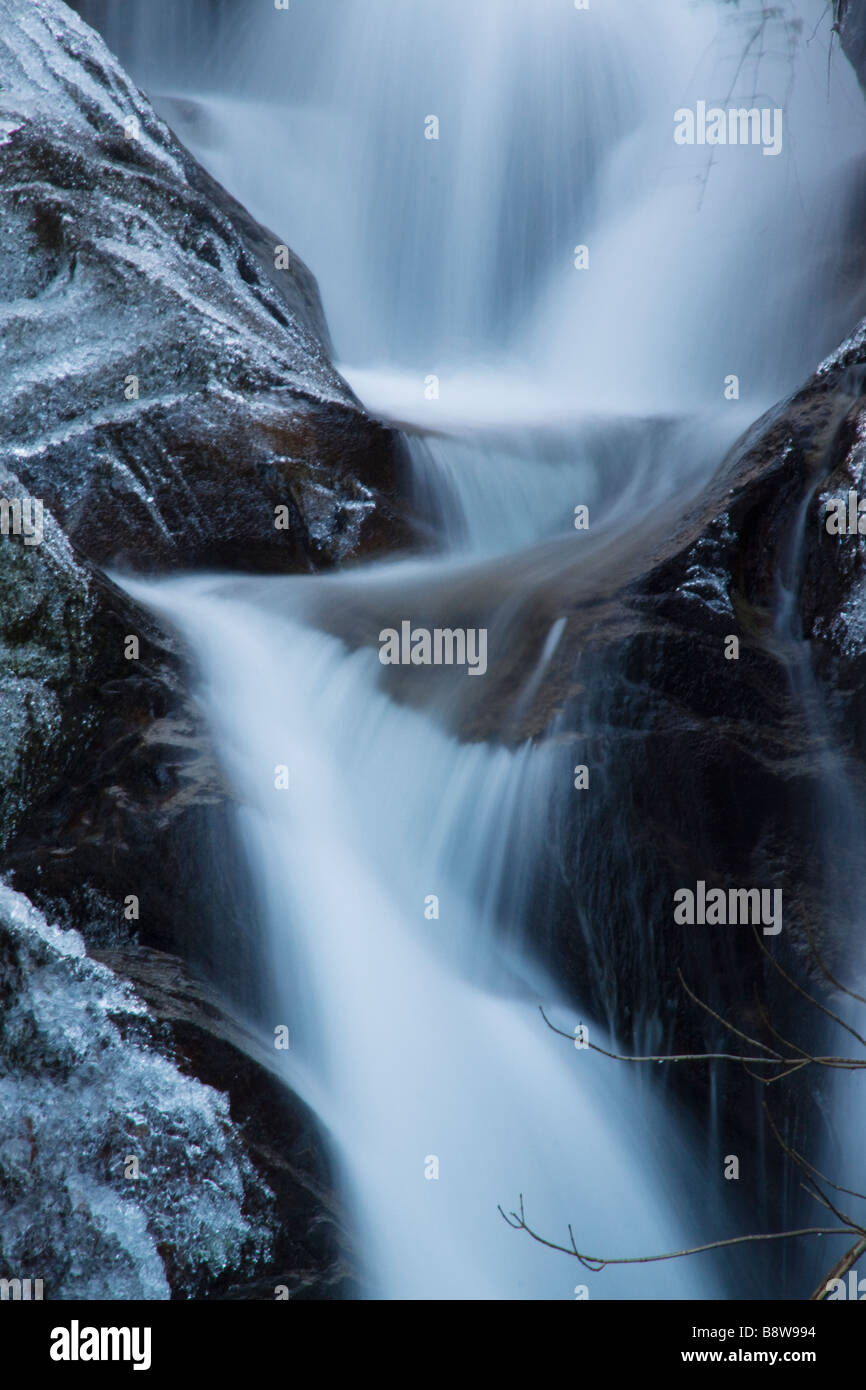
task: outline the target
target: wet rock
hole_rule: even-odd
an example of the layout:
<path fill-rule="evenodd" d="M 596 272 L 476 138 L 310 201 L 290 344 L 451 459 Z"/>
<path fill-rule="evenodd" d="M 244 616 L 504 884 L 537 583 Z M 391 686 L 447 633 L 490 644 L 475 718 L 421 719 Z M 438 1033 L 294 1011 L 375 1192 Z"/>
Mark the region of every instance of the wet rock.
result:
<path fill-rule="evenodd" d="M 0 536 L 0 569 L 4 598 L 0 613 L 0 697 L 3 707 L 0 777 L 0 840 L 5 871 L 58 922 L 84 930 L 90 942 L 125 942 L 140 935 L 155 945 L 181 944 L 208 966 L 207 898 L 190 866 L 213 859 L 229 876 L 235 857 L 222 781 L 196 707 L 187 696 L 182 661 L 167 635 L 102 574 L 79 562 L 52 514 L 44 512 L 42 543 L 30 547 L 17 535 Z M 28 498 L 17 479 L 0 473 L 3 496 Z M 231 923 L 233 896 L 227 892 L 224 902 Z M 128 659 L 130 638 L 136 643 L 136 659 Z"/>
<path fill-rule="evenodd" d="M 178 1071 L 160 1029 L 131 988 L 86 955 L 80 936 L 53 928 L 22 896 L 0 883 L 0 1088 L 4 1117 L 0 1146 L 0 1264 L 5 1277 L 42 1279 L 47 1299 L 195 1297 L 216 1281 L 256 1270 L 272 1253 L 274 1198 L 248 1161 L 230 1119 L 226 1097 Z"/>
<path fill-rule="evenodd" d="M 97 35 L 58 0 L 0 0 L 0 137 L 4 149 L 0 175 L 0 313 L 3 330 L 0 461 L 48 505 L 78 550 L 94 561 L 147 569 L 206 564 L 261 570 L 301 570 L 338 563 L 410 540 L 413 531 L 400 500 L 404 461 L 398 437 L 368 417 L 330 362 L 318 292 L 309 271 L 202 170 L 130 82 Z"/>
<path fill-rule="evenodd" d="M 226 1009 L 224 999 L 203 981 L 196 980 L 178 957 L 138 947 L 97 952 L 97 958 L 134 985 L 135 993 L 170 1032 L 179 1069 L 228 1096 L 231 1117 L 261 1183 L 274 1197 L 269 1224 L 270 1243 L 267 1255 L 241 1280 L 234 1269 L 209 1285 L 207 1297 L 274 1299 L 276 1286 L 283 1285 L 292 1299 L 357 1297 L 357 1276 L 347 1257 L 348 1239 L 319 1134 L 312 1116 L 279 1079 L 260 1038 L 238 1023 Z"/>
<path fill-rule="evenodd" d="M 89 624 L 94 606 L 93 586 L 87 570 L 77 563 L 67 538 L 48 512 L 41 517 L 42 540 L 30 546 L 25 536 L 14 534 L 14 517 L 10 510 L 9 533 L 0 537 L 0 687 L 0 843 L 7 843 L 29 808 L 49 791 L 65 771 L 84 732 L 81 715 L 67 703 L 67 695 L 90 673 L 92 645 Z M 2 498 L 29 508 L 33 501 L 18 479 L 0 471 Z"/>
<path fill-rule="evenodd" d="M 676 927 L 672 894 L 701 880 L 719 887 L 777 887 L 784 892 L 784 929 L 772 948 L 785 964 L 826 985 L 810 947 L 814 940 L 835 970 L 844 970 L 848 943 L 857 929 L 862 875 L 856 860 L 856 827 L 862 815 L 864 646 L 858 625 L 863 609 L 863 543 L 826 534 L 823 498 L 863 476 L 862 443 L 866 358 L 859 340 L 834 356 L 798 394 L 755 425 L 691 512 L 651 540 L 638 573 L 624 574 L 608 594 L 608 606 L 580 605 L 570 614 L 558 658 L 585 689 L 565 704 L 554 726 L 559 737 L 572 735 L 576 761 L 596 767 L 593 791 L 563 813 L 558 839 L 561 864 L 577 865 L 570 916 L 593 958 L 615 981 L 615 1015 L 634 1024 L 658 1014 L 676 1020 L 680 1040 L 686 1016 L 695 1043 L 716 1033 L 675 987 L 676 968 L 699 983 L 704 1000 L 757 1032 L 755 988 L 787 997 L 749 928 Z M 737 661 L 724 657 L 729 637 L 740 642 Z M 601 862 L 590 853 L 592 843 L 607 845 Z"/>

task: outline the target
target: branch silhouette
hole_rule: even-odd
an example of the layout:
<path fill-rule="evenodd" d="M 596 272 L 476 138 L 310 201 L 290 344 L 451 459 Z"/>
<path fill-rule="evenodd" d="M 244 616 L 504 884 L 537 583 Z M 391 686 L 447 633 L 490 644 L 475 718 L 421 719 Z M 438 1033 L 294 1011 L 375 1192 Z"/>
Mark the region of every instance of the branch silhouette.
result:
<path fill-rule="evenodd" d="M 538 1244 L 572 1257 L 594 1274 L 611 1265 L 632 1265 L 662 1262 L 733 1246 L 824 1235 L 849 1235 L 855 1241 L 810 1297 L 810 1301 L 826 1300 L 831 1282 L 844 1276 L 866 1251 L 866 1227 L 841 1209 L 825 1189 L 866 1201 L 866 1194 L 835 1183 L 784 1140 L 764 1099 L 762 1106 L 769 1129 L 785 1156 L 803 1176 L 800 1186 L 836 1219 L 837 1225 L 799 1228 L 775 1232 L 759 1232 L 717 1240 L 667 1253 L 624 1257 L 592 1255 L 579 1249 L 571 1224 L 568 1228 L 569 1245 L 546 1238 L 527 1223 L 523 1193 L 519 1197 L 519 1210 L 508 1212 L 499 1204 L 498 1211 L 509 1226 L 528 1235 Z M 759 1004 L 761 1021 L 782 1050 L 747 1035 L 698 997 L 689 987 L 679 969 L 677 977 L 688 999 L 755 1052 L 715 1052 L 633 1055 L 614 1052 L 584 1039 L 581 1046 L 611 1060 L 636 1064 L 689 1063 L 727 1061 L 740 1063 L 751 1078 L 766 1087 L 810 1066 L 853 1071 L 866 1069 L 866 1058 L 831 1055 L 816 1056 L 781 1035 Z M 784 983 L 866 1049 L 866 1037 L 797 983 L 774 957 L 755 930 L 758 945 Z M 821 957 L 808 922 L 805 929 L 811 952 L 820 972 L 832 987 L 858 1003 L 866 1004 L 864 997 L 838 981 Z M 540 1015 L 550 1030 L 574 1044 L 574 1035 L 557 1027 L 539 1005 Z M 755 1072 L 756 1067 L 777 1069 L 772 1076 Z"/>

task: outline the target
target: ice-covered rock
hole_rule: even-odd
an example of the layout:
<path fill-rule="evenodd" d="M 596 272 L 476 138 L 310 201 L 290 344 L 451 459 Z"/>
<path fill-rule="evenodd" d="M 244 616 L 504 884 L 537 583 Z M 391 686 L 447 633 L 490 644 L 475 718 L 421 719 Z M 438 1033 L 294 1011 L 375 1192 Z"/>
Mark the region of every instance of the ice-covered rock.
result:
<path fill-rule="evenodd" d="M 97 570 L 80 560 L 52 512 L 40 513 L 41 542 L 30 546 L 21 534 L 0 535 L 0 844 L 6 873 L 47 911 L 84 930 L 92 942 L 127 940 L 134 929 L 123 917 L 123 901 L 128 892 L 148 896 L 145 920 L 152 943 L 177 947 L 177 933 L 166 934 L 179 913 L 201 933 L 204 919 L 184 899 L 184 883 L 192 886 L 195 845 L 207 840 L 211 823 L 220 820 L 221 784 L 200 719 L 185 694 L 180 661 L 166 635 Z M 28 508 L 35 502 L 25 487 L 0 465 L 0 496 Z M 132 635 L 137 643 L 137 660 L 125 659 L 126 637 Z M 169 871 L 161 888 L 159 866 Z"/>
<path fill-rule="evenodd" d="M 50 513 L 44 512 L 40 519 L 41 542 L 31 546 L 19 535 L 0 537 L 0 700 L 0 847 L 8 842 L 23 811 L 48 791 L 64 768 L 80 731 L 64 702 L 64 695 L 88 674 L 93 640 L 89 625 L 94 606 L 90 576 L 74 557 L 69 541 Z M 30 506 L 33 500 L 18 479 L 0 469 L 0 492 L 5 499 Z"/>
<path fill-rule="evenodd" d="M 168 1298 L 172 1292 L 194 1296 L 226 1271 L 241 1275 L 268 1255 L 267 1211 L 270 1198 L 245 1155 L 223 1095 L 181 1072 L 169 1056 L 161 1030 L 130 986 L 86 955 L 80 935 L 54 927 L 21 896 L 0 882 L 0 1104 L 4 1116 L 0 1142 L 0 1271 L 7 1278 L 43 1279 L 45 1298 Z"/>
<path fill-rule="evenodd" d="M 369 419 L 330 361 L 317 289 L 308 269 L 208 176 L 169 131 L 92 30 L 59 0 L 0 0 L 0 460 L 42 499 L 88 559 L 152 568 L 181 564 L 229 564 L 248 569 L 304 569 L 339 561 L 409 535 L 397 493 L 403 462 L 396 436 Z"/>

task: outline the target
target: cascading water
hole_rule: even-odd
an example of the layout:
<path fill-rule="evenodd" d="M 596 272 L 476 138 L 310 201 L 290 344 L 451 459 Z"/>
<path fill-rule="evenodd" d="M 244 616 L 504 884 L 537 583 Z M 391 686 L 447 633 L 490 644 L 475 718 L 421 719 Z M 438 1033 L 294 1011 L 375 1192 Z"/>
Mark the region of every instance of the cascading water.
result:
<path fill-rule="evenodd" d="M 409 569 L 432 595 L 457 568 L 542 542 L 570 530 L 576 504 L 591 505 L 595 538 L 640 527 L 647 512 L 698 487 L 748 422 L 804 376 L 850 325 L 856 311 L 836 298 L 846 194 L 861 95 L 840 63 L 827 93 L 828 27 L 822 0 L 802 0 L 749 19 L 712 3 L 617 1 L 582 12 L 557 0 L 445 0 L 433 7 L 396 0 L 294 2 L 291 11 L 256 15 L 224 4 L 218 44 L 192 6 L 150 5 L 147 22 L 108 35 L 143 85 L 152 85 L 154 36 L 180 15 L 208 60 L 177 74 L 161 108 L 205 166 L 313 267 L 341 363 L 368 408 L 412 428 L 413 485 L 445 553 Z M 588 1274 L 508 1230 L 495 1208 L 526 1193 L 528 1220 L 550 1239 L 565 1239 L 568 1223 L 591 1254 L 645 1255 L 708 1237 L 687 1209 L 672 1210 L 679 1176 L 695 1162 L 685 1130 L 625 1071 L 601 1074 L 546 1029 L 535 1006 L 543 998 L 570 1033 L 574 1022 L 520 935 L 540 819 L 533 811 L 556 795 L 549 748 L 463 745 L 447 732 L 448 709 L 407 710 L 377 688 L 377 659 L 318 631 L 321 612 L 345 604 L 371 577 L 369 570 L 336 580 L 175 580 L 134 590 L 184 633 L 199 663 L 204 698 L 241 805 L 241 831 L 259 882 L 268 934 L 262 951 L 294 1041 L 287 1079 L 314 1107 L 331 1137 L 352 1210 L 368 1292 L 383 1297 L 570 1297 L 571 1282 L 590 1283 L 593 1297 L 718 1295 L 713 1260 Z M 673 110 L 699 102 L 784 108 L 785 138 L 778 157 L 754 148 L 681 148 L 673 142 Z M 405 564 L 374 569 L 399 626 Z M 289 791 L 274 789 L 275 766 L 289 767 Z M 588 248 L 589 269 L 576 268 L 575 246 Z M 423 913 L 431 894 L 439 900 L 439 918 Z M 742 399 L 724 398 L 734 376 Z"/>
<path fill-rule="evenodd" d="M 514 1235 L 497 1212 L 498 1201 L 511 1210 L 522 1191 L 538 1229 L 566 1232 L 569 1220 L 590 1253 L 625 1245 L 648 1251 L 684 1244 L 687 1222 L 665 1212 L 691 1157 L 682 1135 L 625 1070 L 604 1079 L 546 1028 L 537 1010 L 539 998 L 569 1031 L 572 1018 L 519 950 L 505 947 L 494 915 L 503 879 L 518 919 L 533 851 L 531 812 L 548 783 L 543 757 L 460 743 L 376 690 L 377 660 L 367 652 L 347 654 L 341 644 L 304 625 L 304 581 L 248 581 L 227 591 L 224 581 L 186 579 L 132 590 L 183 631 L 201 664 L 203 692 L 239 803 L 245 838 L 271 930 L 267 955 L 293 1045 L 287 1080 L 313 1106 L 332 1138 L 355 1218 L 361 1264 L 371 1294 L 389 1298 L 569 1298 L 576 1282 L 590 1285 L 592 1297 L 646 1297 L 658 1293 L 658 1277 L 648 1269 L 591 1276 Z M 668 1298 L 713 1290 L 707 1273 L 676 1267 L 664 1283 Z M 290 791 L 274 788 L 274 768 L 290 768 Z M 437 918 L 424 913 L 432 894 L 439 902 Z"/>
<path fill-rule="evenodd" d="M 486 544 L 505 511 L 520 521 L 511 544 L 531 541 L 524 500 L 549 449 L 544 435 L 552 424 L 566 443 L 542 477 L 547 509 L 534 502 L 535 535 L 567 528 L 576 501 L 617 507 L 630 481 L 592 448 L 603 428 L 690 417 L 704 428 L 705 446 L 632 446 L 634 514 L 702 478 L 748 424 L 795 385 L 845 335 L 857 315 L 837 294 L 850 161 L 860 153 L 857 80 L 840 58 L 827 91 L 827 38 L 820 0 L 771 8 L 765 17 L 679 0 L 650 12 L 637 0 L 617 0 L 580 14 L 557 0 L 527 6 L 520 0 L 448 0 L 434 7 L 382 0 L 362 8 L 346 0 L 322 8 L 300 0 L 290 14 L 251 21 L 241 8 L 227 10 L 220 45 L 205 27 L 196 46 L 209 54 L 204 89 L 190 76 L 177 101 L 168 93 L 157 102 L 202 162 L 266 225 L 277 229 L 316 272 L 342 370 L 373 412 L 459 441 L 456 464 L 411 440 L 418 489 L 428 491 L 430 478 L 453 500 L 455 474 L 468 481 L 452 517 L 455 540 L 479 531 L 466 492 L 487 493 Z M 783 146 L 777 157 L 755 148 L 674 145 L 673 113 L 702 99 L 728 106 L 756 104 L 784 108 Z M 578 245 L 589 249 L 589 270 L 574 268 Z M 438 140 L 425 139 L 426 117 L 438 119 Z M 724 398 L 730 376 L 738 377 L 739 401 Z"/>

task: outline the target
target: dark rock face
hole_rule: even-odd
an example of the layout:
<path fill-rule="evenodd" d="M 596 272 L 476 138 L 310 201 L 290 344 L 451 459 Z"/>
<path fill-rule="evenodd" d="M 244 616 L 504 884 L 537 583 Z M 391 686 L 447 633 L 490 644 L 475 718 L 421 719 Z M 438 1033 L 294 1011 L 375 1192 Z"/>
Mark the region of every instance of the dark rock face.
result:
<path fill-rule="evenodd" d="M 773 946 L 817 975 L 808 945 L 812 936 L 838 970 L 857 926 L 861 872 L 853 872 L 854 828 L 862 812 L 862 760 L 866 754 L 862 625 L 866 598 L 863 544 L 857 536 L 832 537 L 825 527 L 825 499 L 863 485 L 866 358 L 860 338 L 832 358 L 797 395 L 756 425 L 717 476 L 699 506 L 644 556 L 645 573 L 626 576 L 606 615 L 576 613 L 572 632 L 588 694 L 567 706 L 557 730 L 588 731 L 587 745 L 602 761 L 595 791 L 584 799 L 582 816 L 569 816 L 564 861 L 586 866 L 574 892 L 574 911 L 601 959 L 620 961 L 614 974 L 635 1017 L 655 1011 L 654 982 L 671 980 L 675 967 L 704 982 L 714 1005 L 753 998 L 755 984 L 771 974 L 749 929 L 699 930 L 673 924 L 673 892 L 700 879 L 717 886 L 775 886 L 783 891 L 784 927 Z M 611 863 L 595 866 L 586 859 L 590 842 L 609 844 Z M 838 861 L 830 873 L 820 828 L 830 826 Z M 739 660 L 724 659 L 727 637 L 739 638 Z M 609 936 L 599 943 L 600 923 L 616 923 Z M 629 825 L 628 843 L 613 823 Z"/>
<path fill-rule="evenodd" d="M 66 537 L 50 516 L 42 517 L 42 544 L 29 545 L 23 535 L 0 536 L 0 584 L 4 598 L 0 610 L 0 695 L 3 711 L 0 735 L 0 838 L 7 843 L 30 806 L 48 792 L 67 767 L 75 741 L 83 736 L 82 721 L 66 706 L 65 695 L 87 676 L 92 658 L 92 641 L 89 624 L 94 606 L 92 577 L 76 560 Z M 33 501 L 17 479 L 0 472 L 3 497 L 29 508 Z"/>
<path fill-rule="evenodd" d="M 137 929 L 123 916 L 127 893 L 139 896 L 143 924 L 158 942 L 175 932 L 176 914 L 190 904 L 172 901 L 157 869 L 161 860 L 175 863 L 177 854 L 188 854 L 202 818 L 218 813 L 220 781 L 196 714 L 184 695 L 179 661 L 158 629 L 98 572 L 76 559 L 69 541 L 52 515 L 44 512 L 42 543 L 30 546 L 22 536 L 0 536 L 0 569 L 4 599 L 0 616 L 0 639 L 3 757 L 0 766 L 0 844 L 4 852 L 4 870 L 54 918 L 82 928 L 91 941 L 126 939 Z M 3 495 L 33 502 L 16 478 L 2 476 Z M 126 637 L 132 635 L 139 644 L 138 660 L 125 660 Z"/>
<path fill-rule="evenodd" d="M 866 352 L 862 333 L 821 368 L 802 390 L 756 425 L 727 461 L 701 501 L 643 553 L 641 568 L 612 583 L 604 605 L 584 604 L 569 618 L 560 687 L 577 675 L 584 690 L 567 697 L 553 727 L 578 762 L 590 766 L 590 791 L 569 793 L 550 823 L 551 862 L 542 869 L 552 924 L 547 944 L 560 969 L 637 1053 L 760 1052 L 727 1030 L 702 1004 L 745 1034 L 789 1055 L 849 1049 L 850 1039 L 801 999 L 796 984 L 834 1009 L 846 1007 L 826 972 L 849 985 L 862 932 L 864 791 L 866 556 L 862 537 L 827 534 L 825 500 L 866 488 Z M 698 1115 L 706 1111 L 712 1077 L 724 1151 L 752 1155 L 755 1228 L 776 1229 L 799 1209 L 808 1222 L 795 1174 L 774 1144 L 758 1151 L 764 1101 L 800 1151 L 836 1142 L 827 1118 L 828 1073 L 813 1069 L 765 1092 L 739 1065 L 668 1068 L 667 1078 Z M 709 889 L 764 888 L 781 892 L 781 932 L 764 936 L 763 926 L 678 924 L 674 915 L 674 894 L 703 880 Z M 739 639 L 739 660 L 724 659 L 729 636 Z M 803 1285 L 791 1254 L 791 1292 Z M 767 1262 L 766 1279 L 783 1277 Z"/>
<path fill-rule="evenodd" d="M 36 596 L 54 579 L 59 585 L 42 607 L 22 608 L 22 583 L 7 589 L 6 630 L 28 626 L 25 654 L 13 646 L 11 656 L 21 668 L 26 657 L 36 675 L 24 688 L 16 674 L 4 678 L 23 704 L 20 730 L 10 722 L 4 731 L 13 749 L 0 778 L 0 803 L 6 824 L 4 863 L 7 872 L 52 918 L 80 928 L 94 944 L 118 944 L 138 936 L 156 946 L 175 945 L 208 969 L 207 895 L 202 894 L 199 876 L 209 859 L 222 870 L 212 878 L 216 894 L 234 869 L 225 788 L 200 716 L 186 694 L 182 659 L 155 623 L 99 573 L 74 566 L 67 544 L 68 571 L 46 572 L 46 558 L 6 538 L 0 557 L 33 567 Z M 138 659 L 126 660 L 127 638 L 138 641 Z M 126 916 L 124 905 L 129 894 L 138 898 L 135 914 Z M 52 644 L 60 646 L 56 672 L 51 666 Z M 242 937 L 237 942 L 239 969 L 244 959 Z M 65 603 L 59 627 L 57 609 L 61 594 Z M 230 896 L 221 904 L 232 921 Z"/>
<path fill-rule="evenodd" d="M 100 572 L 80 561 L 51 513 L 43 513 L 43 542 L 29 546 L 21 535 L 0 536 L 0 569 L 4 598 L 0 616 L 0 694 L 3 710 L 0 773 L 0 836 L 4 870 L 53 920 L 82 930 L 91 944 L 118 945 L 139 937 L 152 946 L 180 950 L 204 972 L 212 968 L 209 917 L 218 915 L 237 963 L 238 1002 L 252 1003 L 247 987 L 248 930 L 239 897 L 246 883 L 235 845 L 225 787 L 197 708 L 189 698 L 181 656 L 158 625 Z M 16 478 L 0 475 L 3 497 L 29 497 Z M 130 894 L 138 900 L 134 915 L 124 907 Z M 130 637 L 137 643 L 135 659 L 127 659 Z"/>
<path fill-rule="evenodd" d="M 56 0 L 2 0 L 0 129 L 3 141 L 0 202 L 4 224 L 0 268 L 4 307 L 3 439 L 0 460 L 49 506 L 77 548 L 93 561 L 147 569 L 199 565 L 294 571 L 329 565 L 409 539 L 412 533 L 398 504 L 403 461 L 397 436 L 370 420 L 330 363 L 318 292 L 309 271 L 217 185 L 178 143 L 90 29 Z"/>

